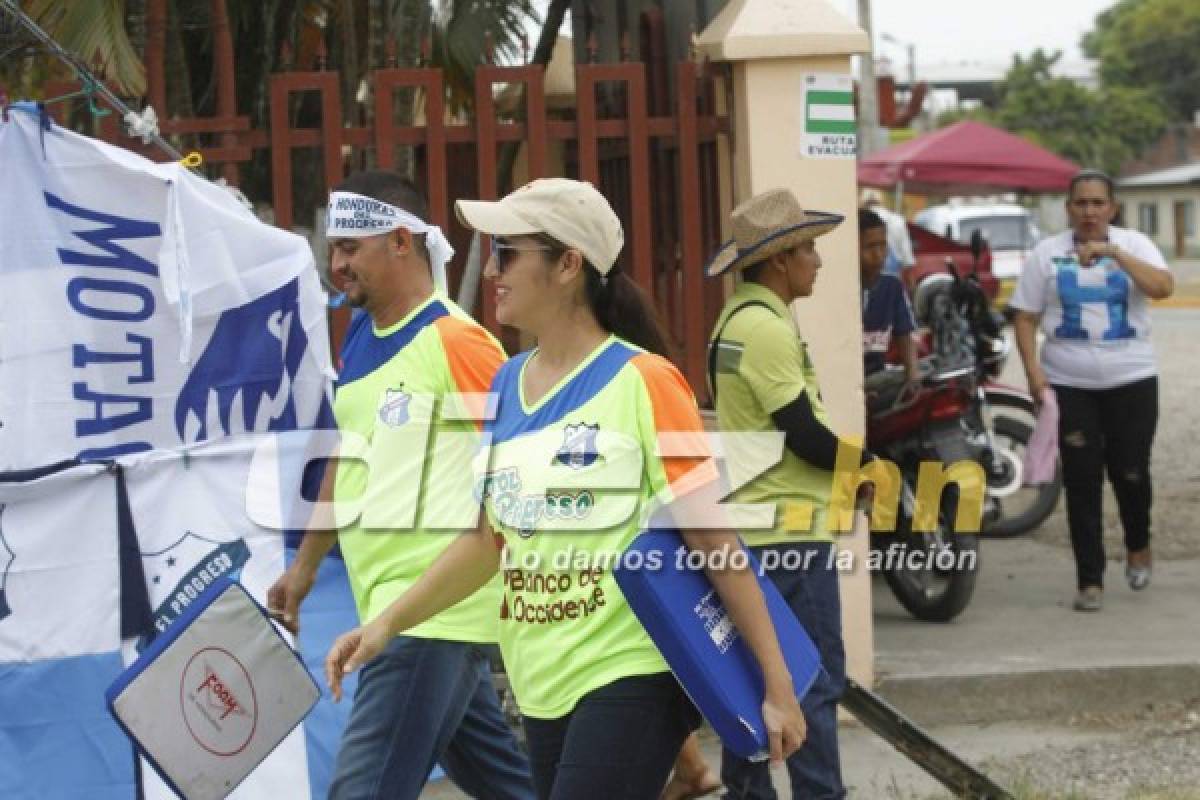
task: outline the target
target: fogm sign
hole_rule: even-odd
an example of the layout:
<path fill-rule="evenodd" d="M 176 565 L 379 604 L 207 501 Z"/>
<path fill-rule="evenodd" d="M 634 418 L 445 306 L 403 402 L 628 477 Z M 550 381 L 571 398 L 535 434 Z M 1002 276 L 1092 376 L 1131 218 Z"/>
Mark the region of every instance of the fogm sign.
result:
<path fill-rule="evenodd" d="M 235 656 L 220 647 L 206 647 L 196 652 L 188 661 L 180 680 L 180 699 L 181 713 L 190 735 L 203 749 L 217 756 L 228 757 L 241 753 L 252 739 L 257 726 L 258 716 L 256 693 L 249 673 Z"/>

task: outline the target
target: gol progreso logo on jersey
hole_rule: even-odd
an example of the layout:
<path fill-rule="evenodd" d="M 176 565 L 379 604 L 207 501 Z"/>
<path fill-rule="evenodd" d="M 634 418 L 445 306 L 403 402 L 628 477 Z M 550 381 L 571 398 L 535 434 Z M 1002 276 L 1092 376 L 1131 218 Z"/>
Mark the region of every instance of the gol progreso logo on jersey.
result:
<path fill-rule="evenodd" d="M 488 473 L 482 483 L 481 496 L 490 499 L 494 513 L 502 525 L 514 529 L 522 538 L 529 538 L 547 522 L 567 522 L 584 520 L 591 514 L 596 504 L 595 494 L 588 489 L 556 491 L 549 491 L 541 493 L 523 493 L 520 470 L 513 466 Z"/>
<path fill-rule="evenodd" d="M 637 440 L 622 433 L 603 431 L 599 424 L 579 421 L 547 429 L 495 447 L 492 452 L 492 465 L 478 487 L 477 496 L 487 501 L 497 521 L 523 538 L 529 538 L 534 532 L 602 530 L 628 522 L 637 509 L 643 478 L 642 450 Z"/>

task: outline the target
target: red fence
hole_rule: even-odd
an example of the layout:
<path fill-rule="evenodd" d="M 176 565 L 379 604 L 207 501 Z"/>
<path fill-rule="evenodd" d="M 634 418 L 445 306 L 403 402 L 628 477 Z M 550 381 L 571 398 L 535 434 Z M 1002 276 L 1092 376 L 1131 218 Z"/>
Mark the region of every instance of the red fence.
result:
<path fill-rule="evenodd" d="M 269 130 L 252 129 L 247 116 L 162 121 L 163 135 L 196 139 L 206 165 L 222 165 L 221 174 L 236 183 L 239 164 L 252 160 L 255 151 L 269 150 L 271 198 L 276 224 L 290 229 L 296 221 L 296 192 L 315 188 L 298 184 L 295 158 L 319 158 L 323 194 L 352 169 L 368 164 L 392 168 L 398 147 L 412 147 L 418 178 L 429 198 L 431 221 L 446 229 L 460 253 L 466 252 L 466 235 L 452 218 L 452 204 L 457 197 L 497 198 L 500 147 L 517 142 L 526 154 L 523 181 L 556 173 L 591 181 L 607 196 L 625 225 L 627 245 L 621 257 L 622 267 L 651 295 L 676 346 L 676 360 L 701 398 L 705 398 L 705 341 L 722 299 L 719 283 L 703 280 L 702 265 L 718 245 L 721 217 L 717 137 L 729 131 L 728 120 L 714 113 L 714 81 L 707 68 L 687 61 L 676 65 L 673 103 L 659 75 L 648 92 L 645 64 L 631 63 L 576 66 L 576 99 L 572 110 L 548 111 L 540 66 L 481 67 L 476 70 L 473 121 L 447 122 L 441 69 L 381 69 L 371 72 L 374 104 L 371 124 L 345 125 L 338 74 L 328 71 L 286 72 L 271 77 Z M 395 92 L 408 86 L 420 92 L 425 104 L 423 125 L 395 124 Z M 524 109 L 498 111 L 497 86 L 524 84 Z M 121 135 L 112 116 L 101 122 L 100 137 L 156 157 L 140 144 Z M 491 292 L 480 292 L 479 319 L 499 334 Z M 318 125 L 300 128 L 295 122 L 301 101 Z M 332 329 L 338 343 L 346 321 L 335 315 Z M 451 267 L 452 288 L 461 275 L 461 262 Z"/>

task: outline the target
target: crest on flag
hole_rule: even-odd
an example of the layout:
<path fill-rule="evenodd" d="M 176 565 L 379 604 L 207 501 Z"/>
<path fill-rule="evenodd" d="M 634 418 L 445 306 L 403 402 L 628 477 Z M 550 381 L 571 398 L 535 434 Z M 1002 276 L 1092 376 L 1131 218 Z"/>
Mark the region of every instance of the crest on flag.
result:
<path fill-rule="evenodd" d="M 172 545 L 157 552 L 141 554 L 153 612 L 154 633 L 145 637 L 137 644 L 140 651 L 153 640 L 153 636 L 165 631 L 211 583 L 222 577 L 238 579 L 242 569 L 252 554 L 244 539 L 239 538 L 228 541 L 221 541 L 188 531 Z"/>
<path fill-rule="evenodd" d="M 578 423 L 565 425 L 563 442 L 555 457 L 557 463 L 576 469 L 582 469 L 592 465 L 598 458 L 596 439 L 599 431 L 599 424 Z"/>

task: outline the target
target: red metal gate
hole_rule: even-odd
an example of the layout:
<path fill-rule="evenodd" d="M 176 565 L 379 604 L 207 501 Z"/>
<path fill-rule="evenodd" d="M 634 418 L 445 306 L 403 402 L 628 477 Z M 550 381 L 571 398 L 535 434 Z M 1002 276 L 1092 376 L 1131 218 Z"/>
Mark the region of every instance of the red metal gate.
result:
<path fill-rule="evenodd" d="M 270 130 L 252 130 L 246 116 L 163 121 L 163 134 L 193 138 L 207 166 L 223 165 L 221 174 L 235 178 L 237 165 L 251 160 L 254 151 L 270 150 L 271 204 L 276 224 L 289 229 L 314 210 L 304 206 L 316 194 L 322 196 L 351 170 L 369 162 L 386 169 L 395 165 L 397 147 L 413 147 L 416 178 L 428 194 L 431 220 L 445 229 L 461 254 L 468 238 L 450 213 L 457 197 L 497 198 L 499 148 L 517 142 L 526 152 L 526 180 L 550 175 L 550 153 L 555 147 L 566 176 L 591 181 L 609 198 L 625 226 L 627 243 L 619 263 L 652 297 L 675 344 L 675 359 L 703 402 L 705 398 L 705 343 L 722 298 L 719 283 L 703 280 L 702 266 L 718 244 L 722 209 L 719 202 L 720 169 L 716 139 L 729 131 L 728 120 L 714 113 L 714 80 L 709 68 L 689 61 L 676 65 L 673 102 L 666 96 L 663 75 L 653 75 L 653 90 L 648 92 L 646 65 L 639 62 L 576 66 L 574 111 L 548 112 L 540 66 L 482 66 L 476 70 L 473 120 L 447 117 L 440 69 L 378 69 L 370 73 L 375 103 L 370 125 L 343 125 L 344 103 L 336 72 L 321 70 L 277 73 L 270 82 Z M 421 93 L 425 119 L 420 125 L 396 125 L 394 107 L 396 91 L 410 87 Z M 523 109 L 498 110 L 496 88 L 503 84 L 521 84 L 526 88 Z M 293 156 L 319 157 L 320 193 L 294 173 Z M 100 128 L 100 137 L 154 157 L 144 146 L 123 136 L 109 117 Z M 480 291 L 479 319 L 498 334 L 491 293 Z M 296 109 L 304 94 L 316 94 L 303 99 L 316 127 L 298 127 Z M 346 318 L 334 314 L 332 331 L 335 345 L 340 341 Z M 461 275 L 461 263 L 451 269 L 452 291 Z M 297 190 L 306 195 L 297 217 Z"/>

